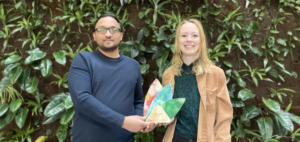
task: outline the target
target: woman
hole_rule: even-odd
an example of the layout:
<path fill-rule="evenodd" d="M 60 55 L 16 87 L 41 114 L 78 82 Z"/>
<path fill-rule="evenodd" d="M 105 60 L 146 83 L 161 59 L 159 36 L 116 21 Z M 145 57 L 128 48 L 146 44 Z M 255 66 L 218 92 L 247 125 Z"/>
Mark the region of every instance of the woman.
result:
<path fill-rule="evenodd" d="M 173 122 L 169 126 L 164 137 L 163 142 L 190 142 L 194 141 L 207 142 L 226 142 L 231 141 L 230 131 L 230 127 L 232 119 L 233 111 L 226 84 L 226 78 L 223 70 L 213 64 L 207 57 L 207 45 L 205 35 L 201 23 L 195 19 L 190 19 L 182 22 L 178 25 L 176 33 L 175 46 L 172 62 L 172 66 L 164 72 L 162 83 L 164 87 L 167 83 L 171 83 L 173 90 L 173 98 L 186 98 L 185 104 L 183 106 Z"/>

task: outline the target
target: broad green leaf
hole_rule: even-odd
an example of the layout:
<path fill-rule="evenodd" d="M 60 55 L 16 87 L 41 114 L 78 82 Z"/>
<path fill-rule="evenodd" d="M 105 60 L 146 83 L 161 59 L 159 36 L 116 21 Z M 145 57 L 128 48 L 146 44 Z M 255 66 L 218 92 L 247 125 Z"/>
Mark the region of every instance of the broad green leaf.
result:
<path fill-rule="evenodd" d="M 22 99 L 16 99 L 12 101 L 9 106 L 10 110 L 10 111 L 15 112 L 17 111 L 22 104 Z"/>
<path fill-rule="evenodd" d="M 236 108 L 240 108 L 245 107 L 245 103 L 241 100 L 236 98 L 232 98 L 231 101 L 233 107 Z"/>
<path fill-rule="evenodd" d="M 60 125 L 56 131 L 56 137 L 58 138 L 59 142 L 63 142 L 67 137 L 67 131 L 68 133 L 67 129 L 68 131 L 68 125 Z"/>
<path fill-rule="evenodd" d="M 242 99 L 244 101 L 255 97 L 255 93 L 254 95 L 251 90 L 245 88 L 245 89 L 240 90 L 238 94 L 238 98 Z"/>
<path fill-rule="evenodd" d="M 14 63 L 16 64 L 11 64 L 9 65 L 4 69 L 3 74 L 4 76 L 8 76 L 11 71 L 12 70 L 16 67 L 20 66 L 20 63 Z"/>
<path fill-rule="evenodd" d="M 9 77 L 4 76 L 0 82 L 0 91 L 1 93 L 5 91 L 11 84 L 9 78 Z M 6 100 L 5 96 L 0 95 L 0 102 L 5 102 Z"/>
<path fill-rule="evenodd" d="M 273 129 L 272 124 L 273 126 L 272 119 L 269 117 L 262 117 L 257 120 L 257 124 L 258 124 L 261 135 L 263 140 L 266 142 L 270 141 L 270 140 L 272 137 Z"/>
<path fill-rule="evenodd" d="M 28 81 L 30 74 L 31 70 L 29 68 L 25 68 L 25 70 L 24 68 L 19 78 L 18 79 L 18 83 L 21 89 L 24 90 L 25 90 L 26 86 L 26 82 Z"/>
<path fill-rule="evenodd" d="M 75 112 L 74 108 L 70 108 L 72 109 L 69 109 L 62 115 L 60 120 L 60 124 L 65 125 L 66 125 L 72 120 L 75 113 Z"/>
<path fill-rule="evenodd" d="M 4 115 L 8 110 L 8 108 L 9 108 L 7 103 L 0 103 L 0 117 Z"/>
<path fill-rule="evenodd" d="M 280 104 L 276 101 L 269 99 L 265 99 L 263 96 L 263 99 L 262 99 L 265 105 L 272 111 L 276 113 L 281 111 Z"/>
<path fill-rule="evenodd" d="M 26 120 L 28 113 L 29 109 L 28 111 L 28 108 L 22 108 L 18 110 L 16 116 L 15 117 L 15 121 L 17 125 L 20 129 L 22 128 Z"/>
<path fill-rule="evenodd" d="M 53 53 L 53 57 L 54 57 L 56 62 L 62 65 L 65 65 L 66 63 L 66 55 L 65 57 L 66 53 L 64 50 L 61 50 Z"/>
<path fill-rule="evenodd" d="M 4 117 L 0 117 L 0 129 L 4 128 L 8 123 L 6 122 L 6 118 Z"/>
<path fill-rule="evenodd" d="M 61 112 L 65 109 L 64 106 L 64 104 L 62 100 L 58 99 L 56 100 L 54 100 L 49 103 L 46 107 L 44 111 L 44 115 L 47 117 L 50 117 L 55 115 Z"/>
<path fill-rule="evenodd" d="M 286 39 L 279 38 L 276 40 L 278 44 L 285 46 L 288 45 L 286 43 Z"/>
<path fill-rule="evenodd" d="M 32 93 L 36 91 L 37 89 L 37 88 L 39 81 L 37 77 L 32 77 L 34 78 L 29 78 L 26 82 L 25 86 L 25 90 L 29 93 Z"/>
<path fill-rule="evenodd" d="M 273 122 L 273 126 L 274 126 L 276 131 L 279 136 L 283 136 L 287 135 L 288 132 L 287 129 L 284 128 L 276 117 L 274 117 L 276 116 L 272 117 Z"/>
<path fill-rule="evenodd" d="M 18 61 L 22 58 L 21 56 L 14 54 L 10 56 L 4 60 L 4 63 L 5 65 L 17 62 Z"/>
<path fill-rule="evenodd" d="M 57 114 L 53 116 L 46 118 L 48 117 L 45 117 L 42 124 L 44 125 L 49 124 L 50 124 L 61 118 L 62 113 L 58 113 L 60 114 Z"/>
<path fill-rule="evenodd" d="M 137 42 L 140 43 L 142 42 L 144 35 L 144 29 L 141 29 L 138 34 L 137 38 Z"/>
<path fill-rule="evenodd" d="M 52 72 L 52 64 L 51 60 L 47 59 L 45 59 L 41 61 L 40 66 L 42 76 L 46 78 L 50 76 Z"/>
<path fill-rule="evenodd" d="M 72 102 L 71 97 L 72 96 L 68 95 L 64 102 L 66 110 L 67 109 L 68 109 L 72 107 L 73 107 L 73 103 Z"/>
<path fill-rule="evenodd" d="M 10 124 L 13 120 L 15 118 L 16 112 L 9 111 L 5 116 L 5 120 L 7 124 Z"/>
<path fill-rule="evenodd" d="M 241 121 L 239 120 L 237 120 L 237 122 L 235 132 L 238 137 L 243 138 L 245 137 L 245 130 Z"/>
<path fill-rule="evenodd" d="M 251 105 L 247 105 L 245 108 L 241 117 L 242 121 L 246 121 L 251 119 L 259 115 L 260 113 L 261 115 L 261 109 L 254 106 L 255 105 L 249 104 Z"/>
<path fill-rule="evenodd" d="M 158 67 L 162 67 L 163 65 L 166 61 L 169 54 L 169 52 L 165 51 L 163 55 L 164 56 L 162 56 L 157 59 L 156 60 L 157 65 Z"/>
<path fill-rule="evenodd" d="M 145 65 L 140 65 L 141 73 L 142 74 L 146 74 L 150 67 L 150 65 L 148 64 L 143 64 Z"/>
<path fill-rule="evenodd" d="M 139 54 L 139 50 L 134 48 L 131 48 L 131 58 L 134 58 L 138 56 Z"/>
<path fill-rule="evenodd" d="M 276 117 L 279 121 L 282 126 L 286 129 L 290 131 L 293 131 L 294 130 L 294 126 L 291 119 L 290 120 L 290 116 L 288 112 L 280 111 L 278 112 L 276 112 L 275 115 Z"/>
<path fill-rule="evenodd" d="M 16 82 L 22 73 L 23 70 L 21 66 L 16 66 L 18 67 L 13 68 L 9 74 L 10 83 L 13 84 Z"/>
<path fill-rule="evenodd" d="M 265 58 L 263 62 L 264 63 L 264 67 L 265 69 L 268 63 L 268 58 Z M 266 70 L 266 72 L 267 72 L 267 71 Z"/>
<path fill-rule="evenodd" d="M 300 125 L 300 117 L 295 115 L 291 113 L 288 113 L 289 117 L 291 120 L 299 125 Z"/>
<path fill-rule="evenodd" d="M 36 48 L 34 49 L 26 52 L 30 53 L 28 54 L 30 55 L 26 58 L 24 64 L 25 62 L 25 65 L 29 64 L 33 62 L 41 59 L 45 57 L 47 53 L 43 51 L 42 51 L 38 48 Z"/>

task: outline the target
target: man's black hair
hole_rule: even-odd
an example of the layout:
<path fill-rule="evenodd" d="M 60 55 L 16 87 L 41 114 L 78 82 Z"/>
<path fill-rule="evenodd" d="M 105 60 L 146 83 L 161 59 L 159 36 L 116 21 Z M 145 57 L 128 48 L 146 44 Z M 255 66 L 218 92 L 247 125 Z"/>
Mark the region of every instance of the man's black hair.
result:
<path fill-rule="evenodd" d="M 105 14 L 101 14 L 101 15 L 96 21 L 93 28 L 93 32 L 95 32 L 97 22 L 102 18 L 107 17 L 112 17 L 113 18 L 119 23 L 121 32 L 123 32 L 123 28 L 122 24 L 119 19 L 115 16 L 109 13 L 103 13 Z"/>

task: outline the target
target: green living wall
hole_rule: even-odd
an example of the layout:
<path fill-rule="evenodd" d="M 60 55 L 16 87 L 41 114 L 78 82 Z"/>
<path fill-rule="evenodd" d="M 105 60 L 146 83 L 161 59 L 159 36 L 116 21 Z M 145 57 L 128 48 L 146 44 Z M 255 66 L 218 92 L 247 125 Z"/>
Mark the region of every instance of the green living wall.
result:
<path fill-rule="evenodd" d="M 297 75 L 300 71 L 300 0 L 159 0 L 21 0 L 0 0 L 0 59 L 1 63 L 0 86 L 0 141 L 7 142 L 22 141 L 70 141 L 74 108 L 68 92 L 67 78 L 68 70 L 73 58 L 78 52 L 95 50 L 96 46 L 92 39 L 92 26 L 102 12 L 110 12 L 118 16 L 125 28 L 124 39 L 120 46 L 120 52 L 138 61 L 143 75 L 143 85 L 145 94 L 151 82 L 156 78 L 160 79 L 165 69 L 169 67 L 174 47 L 174 41 L 176 26 L 184 18 L 195 18 L 200 20 L 205 28 L 209 47 L 208 52 L 209 58 L 225 71 L 231 100 L 234 108 L 234 119 L 231 126 L 232 141 L 274 141 L 299 141 L 300 107 L 300 80 Z M 154 131 L 146 134 L 139 133 L 135 135 L 137 142 L 160 141 L 166 129 L 158 126 Z"/>

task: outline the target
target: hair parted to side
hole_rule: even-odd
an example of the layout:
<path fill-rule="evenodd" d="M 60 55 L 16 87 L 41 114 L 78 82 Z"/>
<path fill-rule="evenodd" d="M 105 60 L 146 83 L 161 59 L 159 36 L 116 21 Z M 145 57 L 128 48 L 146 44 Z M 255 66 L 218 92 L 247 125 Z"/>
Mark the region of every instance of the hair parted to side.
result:
<path fill-rule="evenodd" d="M 97 22 L 102 18 L 105 17 L 112 17 L 113 18 L 119 23 L 121 32 L 123 32 L 123 27 L 122 23 L 117 17 L 110 13 L 103 13 L 103 15 L 102 13 L 100 17 L 98 17 L 98 18 L 94 24 L 93 29 L 92 29 L 94 33 L 95 31 Z"/>
<path fill-rule="evenodd" d="M 196 60 L 193 64 L 192 72 L 196 74 L 196 75 L 203 74 L 209 72 L 209 66 L 215 64 L 208 58 L 207 53 L 207 43 L 205 34 L 201 22 L 196 19 L 188 19 L 181 22 L 180 22 L 178 26 L 177 25 L 176 33 L 174 49 L 174 53 L 172 59 L 172 73 L 173 71 L 174 75 L 179 76 L 181 75 L 181 68 L 183 64 L 182 55 L 181 56 L 182 53 L 180 49 L 179 44 L 180 30 L 183 24 L 184 25 L 186 23 L 192 23 L 196 25 L 197 27 L 198 28 L 200 41 L 199 50 L 197 53 L 198 58 Z"/>

